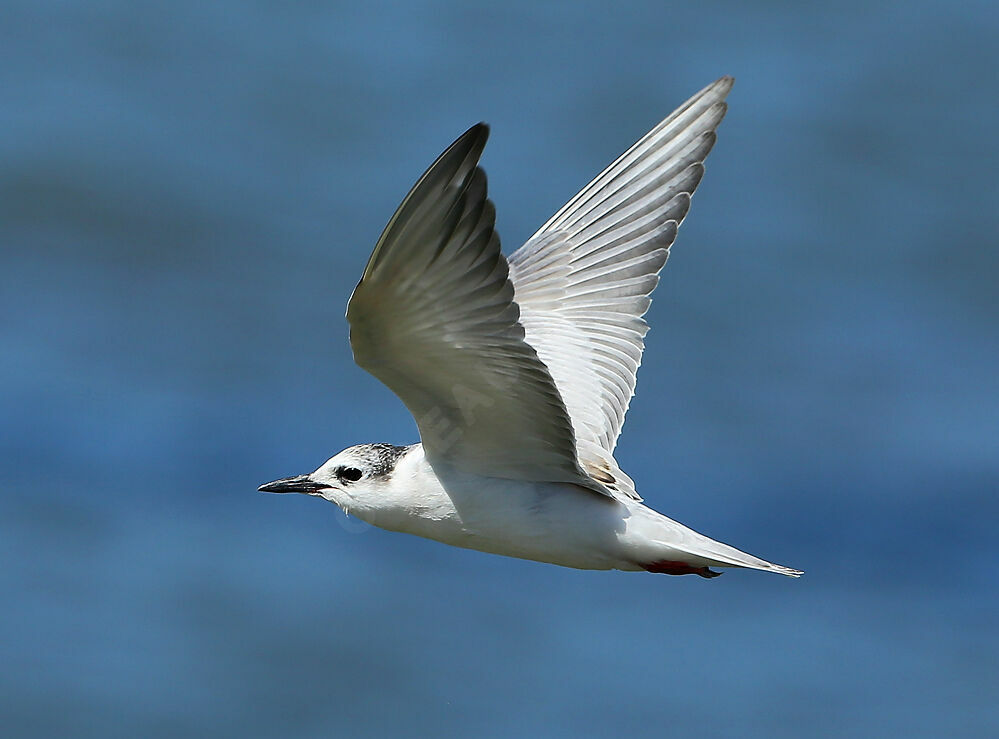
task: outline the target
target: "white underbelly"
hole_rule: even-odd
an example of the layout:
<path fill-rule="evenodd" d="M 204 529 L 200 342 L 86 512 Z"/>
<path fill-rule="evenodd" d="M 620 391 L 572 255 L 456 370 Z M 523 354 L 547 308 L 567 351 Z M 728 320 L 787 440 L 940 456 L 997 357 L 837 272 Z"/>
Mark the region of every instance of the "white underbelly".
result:
<path fill-rule="evenodd" d="M 622 503 L 570 484 L 560 483 L 535 483 L 455 475 L 448 475 L 437 495 L 425 497 L 419 505 L 379 511 L 370 516 L 358 510 L 358 515 L 376 526 L 432 539 L 455 546 L 582 569 L 639 569 L 638 564 L 628 559 L 625 538 L 631 510 Z"/>

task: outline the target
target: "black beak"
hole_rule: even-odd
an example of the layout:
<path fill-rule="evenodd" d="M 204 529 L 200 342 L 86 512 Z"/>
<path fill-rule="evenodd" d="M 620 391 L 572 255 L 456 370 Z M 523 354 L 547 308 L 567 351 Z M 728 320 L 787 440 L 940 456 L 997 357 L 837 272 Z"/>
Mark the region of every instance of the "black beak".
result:
<path fill-rule="evenodd" d="M 332 487 L 326 484 L 317 482 L 311 479 L 309 475 L 300 475 L 293 477 L 285 478 L 273 481 L 260 486 L 257 490 L 261 492 L 278 493 L 294 493 L 315 494 L 324 489 Z"/>

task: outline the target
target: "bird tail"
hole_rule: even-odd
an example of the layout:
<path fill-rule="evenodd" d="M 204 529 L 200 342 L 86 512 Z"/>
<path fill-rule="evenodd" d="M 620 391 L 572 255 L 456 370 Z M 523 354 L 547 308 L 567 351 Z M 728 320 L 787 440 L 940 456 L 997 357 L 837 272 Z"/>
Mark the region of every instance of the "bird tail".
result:
<path fill-rule="evenodd" d="M 711 573 L 706 567 L 728 567 L 747 568 L 776 573 L 795 578 L 802 576 L 803 571 L 770 562 L 703 535 L 650 509 L 646 509 L 658 519 L 657 539 L 662 548 L 643 567 L 647 570 L 672 574 L 687 574 L 679 572 L 671 573 L 669 567 L 682 563 L 691 567 L 694 574 L 710 577 L 721 573 Z"/>

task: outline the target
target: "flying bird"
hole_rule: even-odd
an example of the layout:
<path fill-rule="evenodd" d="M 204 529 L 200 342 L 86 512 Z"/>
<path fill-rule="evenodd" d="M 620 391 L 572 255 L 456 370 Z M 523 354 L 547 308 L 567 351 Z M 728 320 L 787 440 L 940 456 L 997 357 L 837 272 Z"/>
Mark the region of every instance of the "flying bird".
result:
<path fill-rule="evenodd" d="M 590 182 L 508 259 L 501 252 L 485 175 L 478 165 L 489 131 L 481 122 L 462 134 L 421 176 L 387 224 L 347 305 L 354 360 L 395 392 L 415 418 L 422 442 L 408 446 L 361 444 L 339 452 L 313 472 L 265 483 L 260 492 L 302 493 L 326 499 L 372 525 L 477 550 L 575 568 L 716 576 L 711 567 L 751 568 L 797 577 L 802 572 L 769 562 L 702 535 L 644 505 L 631 480 L 612 456 L 634 390 L 648 326 L 643 317 L 716 137 L 734 79 L 724 76 L 689 99 Z"/>

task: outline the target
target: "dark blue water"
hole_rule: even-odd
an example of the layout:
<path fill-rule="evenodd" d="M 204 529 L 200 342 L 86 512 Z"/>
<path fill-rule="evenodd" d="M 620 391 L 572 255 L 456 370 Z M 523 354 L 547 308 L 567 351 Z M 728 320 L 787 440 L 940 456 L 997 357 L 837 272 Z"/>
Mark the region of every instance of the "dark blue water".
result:
<path fill-rule="evenodd" d="M 0 730 L 4 736 L 317 736 L 369 734 L 732 736 L 983 736 L 999 732 L 999 301 L 998 12 L 993 3 L 667 4 L 402 3 L 11 2 L 0 4 Z M 801 580 L 737 571 L 717 580 L 574 571 L 460 550 L 364 527 L 318 500 L 256 494 L 258 483 L 310 469 L 356 441 L 414 442 L 416 426 L 398 400 L 352 363 L 342 310 L 376 237 L 409 184 L 452 138 L 480 118 L 494 125 L 484 160 L 504 242 L 511 251 L 605 164 L 693 92 L 724 73 L 737 76 L 727 120 L 648 317 L 654 328 L 618 456 L 650 504 L 718 539 L 808 572 Z"/>

